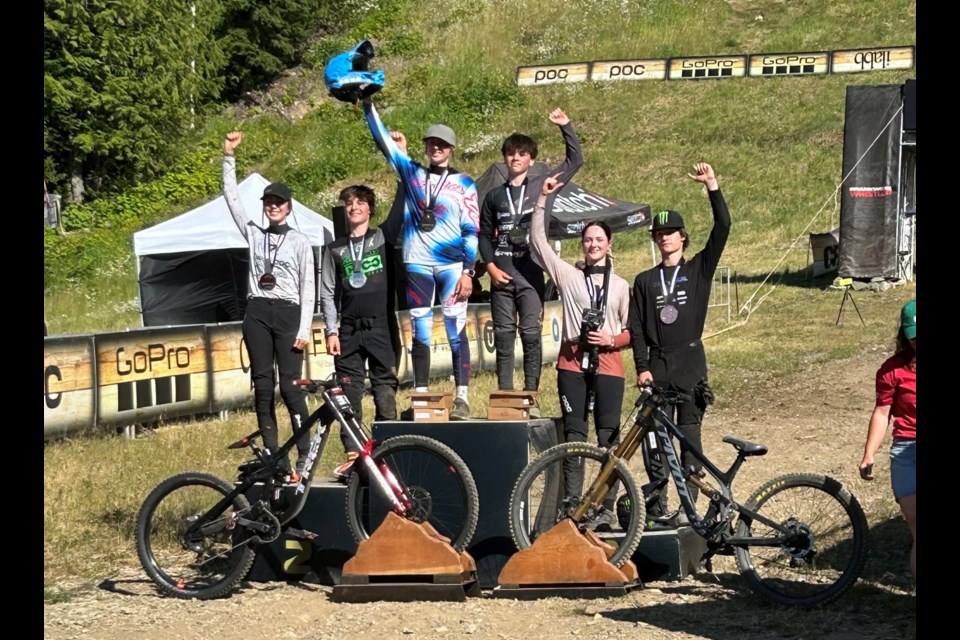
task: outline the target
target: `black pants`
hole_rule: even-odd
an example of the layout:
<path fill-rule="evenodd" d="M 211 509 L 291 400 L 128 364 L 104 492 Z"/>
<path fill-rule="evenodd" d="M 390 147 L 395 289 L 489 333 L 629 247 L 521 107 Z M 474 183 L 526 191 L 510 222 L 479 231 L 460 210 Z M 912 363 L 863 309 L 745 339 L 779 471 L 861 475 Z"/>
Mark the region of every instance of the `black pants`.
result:
<path fill-rule="evenodd" d="M 706 408 L 696 399 L 674 406 L 673 419 L 687 440 L 680 442 L 680 464 L 685 474 L 690 465 L 700 471 L 703 465 L 690 452 L 690 444 L 702 451 L 702 419 Z M 668 475 L 669 467 L 659 446 L 652 442 L 654 434 L 650 434 L 642 441 L 642 449 L 645 468 L 651 484 L 655 484 Z M 659 517 L 665 515 L 668 511 L 667 491 L 665 484 L 656 502 L 651 503 L 648 509 L 648 515 Z M 699 491 L 696 487 L 687 485 L 693 501 L 697 500 Z"/>
<path fill-rule="evenodd" d="M 608 448 L 618 443 L 622 401 L 624 394 L 624 377 L 558 370 L 557 382 L 564 427 L 565 442 L 586 442 L 588 438 L 589 394 L 592 386 L 595 393 L 593 411 L 598 444 L 602 448 Z M 564 463 L 564 495 L 582 495 L 584 481 L 583 460 L 566 459 Z M 615 485 L 604 500 L 603 507 L 613 510 L 619 485 Z"/>
<path fill-rule="evenodd" d="M 292 383 L 303 376 L 303 351 L 293 349 L 300 323 L 300 307 L 294 303 L 258 297 L 253 297 L 248 302 L 242 327 L 243 337 L 250 360 L 251 375 L 254 391 L 254 403 L 259 429 L 263 429 L 263 444 L 273 451 L 279 447 L 278 427 L 275 408 L 276 402 L 275 395 L 274 360 L 277 364 L 281 397 L 290 414 L 291 424 L 297 427 L 307 421 L 309 414 L 304 392 Z M 298 457 L 306 457 L 311 442 L 309 432 L 305 432 L 297 441 Z"/>
<path fill-rule="evenodd" d="M 399 352 L 398 331 L 392 331 L 387 319 L 366 319 L 341 320 L 339 331 L 341 354 L 333 359 L 338 380 L 353 407 L 358 420 L 362 421 L 362 400 L 367 372 L 370 378 L 375 408 L 375 420 L 397 420 L 396 393 L 398 388 L 397 367 Z M 340 437 L 346 452 L 360 451 L 357 443 L 353 442 L 341 427 Z"/>
<path fill-rule="evenodd" d="M 498 384 L 500 390 L 510 390 L 514 388 L 513 376 L 515 363 L 514 352 L 516 335 L 519 328 L 523 351 L 524 391 L 538 391 L 541 371 L 541 338 L 543 314 L 544 282 L 542 272 L 535 274 L 526 274 L 511 272 L 513 279 L 505 288 L 493 288 L 491 294 L 491 312 L 494 325 Z"/>

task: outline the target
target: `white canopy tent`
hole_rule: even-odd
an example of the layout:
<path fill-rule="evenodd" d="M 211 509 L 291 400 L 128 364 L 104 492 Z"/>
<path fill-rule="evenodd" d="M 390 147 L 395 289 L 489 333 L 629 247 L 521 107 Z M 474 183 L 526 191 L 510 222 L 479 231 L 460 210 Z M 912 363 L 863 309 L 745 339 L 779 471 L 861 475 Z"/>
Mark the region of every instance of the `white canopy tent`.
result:
<path fill-rule="evenodd" d="M 237 228 L 222 195 L 181 215 L 134 234 L 134 251 L 137 257 L 141 318 L 143 326 L 209 323 L 238 320 L 242 319 L 246 298 L 248 261 L 247 242 Z M 292 212 L 288 220 L 291 227 L 305 234 L 315 248 L 317 275 L 316 280 L 319 284 L 319 248 L 334 238 L 332 221 L 294 199 Z M 269 180 L 254 172 L 239 184 L 240 199 L 252 220 L 266 227 L 260 198 Z"/>

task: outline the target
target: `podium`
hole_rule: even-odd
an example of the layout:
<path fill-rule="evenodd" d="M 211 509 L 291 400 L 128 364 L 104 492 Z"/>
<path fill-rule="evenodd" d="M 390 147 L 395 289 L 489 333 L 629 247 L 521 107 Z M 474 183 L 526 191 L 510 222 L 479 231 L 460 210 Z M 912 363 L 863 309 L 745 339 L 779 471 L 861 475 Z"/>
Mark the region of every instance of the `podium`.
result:
<path fill-rule="evenodd" d="M 426 423 L 391 421 L 373 423 L 373 435 L 378 441 L 399 434 L 417 434 L 431 437 L 452 448 L 470 468 L 478 488 L 480 507 L 477 529 L 467 551 L 475 561 L 478 583 L 483 590 L 497 587 L 499 574 L 509 558 L 516 552 L 509 529 L 509 499 L 518 476 L 533 456 L 556 444 L 562 430 L 556 421 L 548 419 L 526 421 L 493 421 L 481 420 Z M 343 565 L 356 554 L 358 547 L 346 522 L 346 485 L 329 478 L 315 478 L 303 510 L 290 526 L 315 532 L 318 536 L 312 543 L 284 535 L 272 543 L 260 546 L 248 580 L 258 582 L 279 580 L 316 582 L 325 585 L 341 585 Z M 639 547 L 632 557 L 642 582 L 680 580 L 696 571 L 706 544 L 691 528 L 685 527 L 678 530 L 644 532 Z M 288 500 L 294 500 L 294 487 L 284 487 Z"/>
<path fill-rule="evenodd" d="M 467 551 L 475 561 L 478 582 L 481 588 L 493 588 L 502 567 L 516 550 L 509 531 L 508 512 L 509 500 L 515 481 L 532 456 L 558 443 L 558 425 L 553 419 L 526 421 L 490 421 L 484 420 L 436 422 L 383 421 L 372 424 L 372 435 L 378 441 L 400 434 L 413 434 L 431 437 L 452 448 L 465 462 L 473 475 L 478 489 L 480 509 L 477 529 Z M 343 565 L 357 552 L 358 546 L 347 525 L 345 511 L 347 486 L 330 478 L 315 478 L 303 509 L 291 526 L 315 532 L 318 536 L 312 543 L 284 535 L 268 545 L 260 545 L 254 565 L 247 579 L 251 581 L 308 581 L 328 585 L 340 585 Z M 293 499 L 294 487 L 285 487 L 289 499 Z M 379 517 L 386 518 L 386 510 Z"/>

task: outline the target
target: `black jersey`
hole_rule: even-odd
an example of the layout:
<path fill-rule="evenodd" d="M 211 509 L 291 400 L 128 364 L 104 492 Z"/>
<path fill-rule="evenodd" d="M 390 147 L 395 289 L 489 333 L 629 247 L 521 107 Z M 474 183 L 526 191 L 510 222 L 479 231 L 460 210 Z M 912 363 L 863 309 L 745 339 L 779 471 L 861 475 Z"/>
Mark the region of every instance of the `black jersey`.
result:
<path fill-rule="evenodd" d="M 479 234 L 479 250 L 484 262 L 494 264 L 508 273 L 543 272 L 531 258 L 527 237 L 534 206 L 539 197 L 546 177 L 550 175 L 556 176 L 565 183 L 572 178 L 583 164 L 583 156 L 578 137 L 570 123 L 560 127 L 566 150 L 564 162 L 555 169 L 534 178 L 525 179 L 522 185 L 512 186 L 505 184 L 488 191 L 481 206 Z"/>
<path fill-rule="evenodd" d="M 721 190 L 708 191 L 714 220 L 714 224 L 705 247 L 690 260 L 681 259 L 678 265 L 666 268 L 661 264 L 637 275 L 631 292 L 630 311 L 630 327 L 636 372 L 651 371 L 651 351 L 678 354 L 676 362 L 683 371 L 677 371 L 671 382 L 678 383 L 679 388 L 689 388 L 706 375 L 705 356 L 700 342 L 707 314 L 713 277 L 729 235 L 731 219 Z M 661 321 L 660 314 L 666 304 L 670 304 L 678 310 L 676 320 L 669 324 Z"/>

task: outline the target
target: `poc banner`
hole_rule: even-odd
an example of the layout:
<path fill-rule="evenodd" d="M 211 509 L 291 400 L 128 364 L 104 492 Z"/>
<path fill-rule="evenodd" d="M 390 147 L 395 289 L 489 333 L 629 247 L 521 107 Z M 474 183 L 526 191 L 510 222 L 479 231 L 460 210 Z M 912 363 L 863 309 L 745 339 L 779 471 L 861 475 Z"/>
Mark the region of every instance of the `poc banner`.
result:
<path fill-rule="evenodd" d="M 590 80 L 596 81 L 611 80 L 663 80 L 666 76 L 667 68 L 666 59 L 645 59 L 641 60 L 597 61 L 592 62 Z"/>
<path fill-rule="evenodd" d="M 790 75 L 802 75 L 825 74 L 829 72 L 830 57 L 828 52 L 802 52 L 798 53 L 752 54 L 749 58 L 749 75 L 771 77 Z"/>
<path fill-rule="evenodd" d="M 590 69 L 590 63 L 571 63 L 565 64 L 540 66 L 518 67 L 516 83 L 520 86 L 536 86 L 549 84 L 583 82 L 589 79 Z"/>
<path fill-rule="evenodd" d="M 689 79 L 700 79 L 734 77 L 742 77 L 746 75 L 747 63 L 747 55 L 735 55 L 733 56 L 714 56 L 702 57 L 674 58 L 669 61 L 668 79 L 672 80 Z"/>
<path fill-rule="evenodd" d="M 96 377 L 93 365 L 95 348 L 93 336 L 76 336 L 78 337 L 44 338 L 44 440 L 60 438 L 96 427 Z"/>
<path fill-rule="evenodd" d="M 914 65 L 915 49 L 913 46 L 903 47 L 833 51 L 831 69 L 833 73 L 880 71 L 896 69 L 911 69 Z"/>
<path fill-rule="evenodd" d="M 208 393 L 205 327 L 201 325 L 108 334 L 96 338 L 96 359 L 98 386 L 98 422 L 106 424 L 135 424 L 163 416 L 204 413 L 211 410 Z"/>

